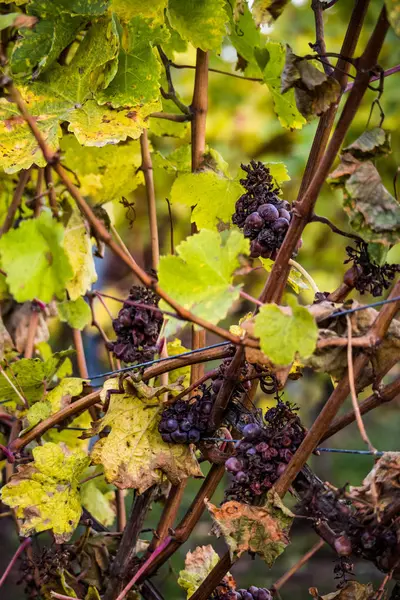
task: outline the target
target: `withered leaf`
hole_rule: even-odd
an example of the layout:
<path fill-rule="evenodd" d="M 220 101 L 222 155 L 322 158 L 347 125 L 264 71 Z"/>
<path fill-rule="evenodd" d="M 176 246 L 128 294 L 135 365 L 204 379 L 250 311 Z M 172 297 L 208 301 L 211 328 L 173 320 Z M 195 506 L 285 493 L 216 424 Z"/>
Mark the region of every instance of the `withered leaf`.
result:
<path fill-rule="evenodd" d="M 364 513 L 369 510 L 366 504 L 375 507 L 375 511 L 382 513 L 394 502 L 400 498 L 400 452 L 387 452 L 377 461 L 372 469 L 364 480 L 362 486 L 354 487 L 350 487 L 350 493 L 359 512 Z"/>
<path fill-rule="evenodd" d="M 350 145 L 343 149 L 343 153 L 349 153 L 356 158 L 360 160 L 366 160 L 386 155 L 391 152 L 391 147 L 390 142 L 391 138 L 391 134 L 380 127 L 377 127 L 366 131 Z"/>
<path fill-rule="evenodd" d="M 326 111 L 332 103 L 336 101 L 339 97 L 341 88 L 337 80 L 332 77 L 328 76 L 322 71 L 317 68 L 308 60 L 293 53 L 289 45 L 287 45 L 285 66 L 281 78 L 281 93 L 283 94 L 293 87 L 295 90 L 295 96 L 297 108 L 304 117 L 308 119 L 320 115 Z"/>
<path fill-rule="evenodd" d="M 371 583 L 363 584 L 354 581 L 348 581 L 344 587 L 337 591 L 323 596 L 319 595 L 317 588 L 310 588 L 309 591 L 310 595 L 317 600 L 373 600 L 375 597 L 374 590 Z"/>
<path fill-rule="evenodd" d="M 282 503 L 277 495 L 270 491 L 267 502 L 264 506 L 253 506 L 233 501 L 226 502 L 219 508 L 208 502 L 207 506 L 213 518 L 224 537 L 229 547 L 232 559 L 236 561 L 245 551 L 251 551 L 261 556 L 268 566 L 272 566 L 276 559 L 285 549 L 289 542 L 289 530 L 294 516 Z"/>

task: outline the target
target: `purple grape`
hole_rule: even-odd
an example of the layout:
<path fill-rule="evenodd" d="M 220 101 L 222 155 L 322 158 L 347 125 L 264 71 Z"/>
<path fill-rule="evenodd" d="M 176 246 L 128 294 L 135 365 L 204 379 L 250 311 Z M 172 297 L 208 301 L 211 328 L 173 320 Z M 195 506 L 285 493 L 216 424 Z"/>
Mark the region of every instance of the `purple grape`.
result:
<path fill-rule="evenodd" d="M 248 481 L 248 475 L 243 471 L 239 471 L 238 473 L 237 471 L 235 478 L 238 483 L 247 483 Z"/>
<path fill-rule="evenodd" d="M 254 440 L 258 437 L 259 437 L 261 433 L 261 429 L 260 426 L 255 423 L 250 423 L 243 428 L 243 434 L 245 439 L 250 441 Z"/>
<path fill-rule="evenodd" d="M 290 211 L 291 206 L 289 202 L 285 200 L 282 200 L 281 203 L 281 207 L 286 210 L 289 211 Z"/>
<path fill-rule="evenodd" d="M 180 430 L 186 432 L 190 430 L 192 426 L 192 423 L 187 419 L 186 419 L 182 421 L 179 426 Z"/>
<path fill-rule="evenodd" d="M 258 212 L 253 212 L 247 217 L 245 221 L 245 225 L 252 228 L 253 229 L 257 230 L 261 230 L 264 225 L 264 223 L 263 219 Z"/>
<path fill-rule="evenodd" d="M 164 427 L 167 432 L 171 432 L 171 433 L 178 429 L 178 421 L 175 419 L 171 418 L 164 422 Z"/>
<path fill-rule="evenodd" d="M 271 600 L 272 597 L 270 592 L 266 589 L 262 588 L 260 588 L 258 592 L 257 600 Z"/>
<path fill-rule="evenodd" d="M 200 432 L 196 429 L 192 429 L 188 432 L 187 437 L 188 435 L 188 441 L 192 443 L 197 443 L 200 439 Z"/>
<path fill-rule="evenodd" d="M 210 402 L 206 402 L 201 405 L 202 412 L 204 415 L 208 415 L 212 412 L 213 404 Z"/>
<path fill-rule="evenodd" d="M 271 223 L 275 221 L 279 218 L 279 213 L 277 209 L 274 205 L 270 204 L 262 204 L 258 209 L 258 213 L 262 218 L 265 222 Z"/>
<path fill-rule="evenodd" d="M 184 432 L 182 432 L 178 430 L 171 433 L 171 437 L 174 442 L 177 443 L 187 443 L 188 439 L 188 435 Z"/>
<path fill-rule="evenodd" d="M 289 212 L 285 209 L 284 210 L 283 208 L 279 210 L 279 215 L 281 218 L 285 218 L 289 223 L 291 219 L 291 216 Z"/>
<path fill-rule="evenodd" d="M 253 456 L 257 454 L 256 448 L 252 447 L 248 449 L 246 453 L 249 456 Z"/>
<path fill-rule="evenodd" d="M 288 466 L 284 463 L 278 463 L 277 469 L 276 470 L 277 474 L 279 477 L 283 474 L 287 467 Z"/>
<path fill-rule="evenodd" d="M 217 379 L 213 381 L 212 386 L 212 390 L 214 393 L 218 393 L 223 383 L 223 380 L 221 379 Z"/>
<path fill-rule="evenodd" d="M 247 591 L 253 595 L 254 596 L 256 596 L 259 590 L 259 588 L 253 585 L 249 587 Z"/>
<path fill-rule="evenodd" d="M 172 443 L 173 439 L 172 441 L 171 435 L 167 433 L 163 433 L 162 436 L 163 441 L 166 443 Z"/>
<path fill-rule="evenodd" d="M 271 257 L 272 254 L 270 250 L 263 250 L 261 253 L 261 257 L 264 259 L 272 258 Z"/>
<path fill-rule="evenodd" d="M 243 467 L 243 466 L 242 462 L 235 457 L 231 457 L 226 460 L 225 465 L 226 470 L 232 473 L 236 473 L 240 471 Z"/>
<path fill-rule="evenodd" d="M 250 248 L 250 256 L 253 258 L 258 258 L 262 252 L 263 250 L 263 248 L 256 238 L 255 240 L 252 240 Z"/>
<path fill-rule="evenodd" d="M 276 221 L 273 222 L 271 226 L 274 231 L 285 231 L 287 230 L 289 226 L 289 222 L 287 219 L 279 217 Z"/>

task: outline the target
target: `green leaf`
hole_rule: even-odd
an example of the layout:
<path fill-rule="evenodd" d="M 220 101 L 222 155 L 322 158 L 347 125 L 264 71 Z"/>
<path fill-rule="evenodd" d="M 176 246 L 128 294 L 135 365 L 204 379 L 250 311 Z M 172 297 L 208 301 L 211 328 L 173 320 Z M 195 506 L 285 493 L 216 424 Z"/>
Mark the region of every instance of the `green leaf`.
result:
<path fill-rule="evenodd" d="M 159 267 L 159 282 L 161 287 L 175 300 L 189 310 L 215 324 L 225 317 L 232 304 L 239 296 L 240 286 L 233 286 L 233 278 L 235 269 L 239 266 L 239 255 L 249 253 L 249 241 L 238 231 L 225 232 L 222 236 L 217 232 L 204 229 L 199 233 L 188 238 L 176 248 L 176 256 L 161 256 Z M 167 324 L 168 336 L 180 323 L 173 319 Z M 164 303 L 160 303 L 161 309 L 168 306 Z"/>
<path fill-rule="evenodd" d="M 143 3 L 142 0 L 111 0 L 110 10 L 118 15 L 118 16 L 121 21 L 128 22 L 135 17 L 140 16 L 143 18 L 153 19 L 153 23 L 164 22 L 164 11 L 169 0 L 151 0 L 151 2 Z"/>
<path fill-rule="evenodd" d="M 267 42 L 265 48 L 269 51 L 270 58 L 263 72 L 263 78 L 269 89 L 272 95 L 274 103 L 274 108 L 277 115 L 282 126 L 291 129 L 301 129 L 306 122 L 304 118 L 300 113 L 297 108 L 294 94 L 294 90 L 290 90 L 283 95 L 280 90 L 281 86 L 281 74 L 283 70 L 285 62 L 285 50 L 282 44 L 274 42 Z"/>
<path fill-rule="evenodd" d="M 81 330 L 85 327 L 90 324 L 92 318 L 90 308 L 89 306 L 82 297 L 78 297 L 76 300 L 72 301 L 67 300 L 57 303 L 58 314 L 60 319 L 60 321 L 68 323 L 72 328 Z"/>
<path fill-rule="evenodd" d="M 42 446 L 35 447 L 32 451 L 34 462 L 18 467 L 18 471 L 2 489 L 2 502 L 15 509 L 16 515 L 20 523 L 20 533 L 26 537 L 34 532 L 46 531 L 52 529 L 56 543 L 64 543 L 69 539 L 78 524 L 82 510 L 78 486 L 82 474 L 89 464 L 90 460 L 86 453 L 80 450 L 71 452 L 63 446 L 52 443 L 47 443 Z"/>
<path fill-rule="evenodd" d="M 36 425 L 40 422 L 44 420 L 52 414 L 52 410 L 50 402 L 46 400 L 37 402 L 30 407 L 25 416 L 26 421 L 28 426 L 20 433 L 23 434 L 30 429 Z"/>
<path fill-rule="evenodd" d="M 89 586 L 88 591 L 85 597 L 85 600 L 101 600 L 98 590 L 93 586 Z"/>
<path fill-rule="evenodd" d="M 35 78 L 56 60 L 60 54 L 75 38 L 77 34 L 86 22 L 81 16 L 73 16 L 66 14 L 55 8 L 56 3 L 39 0 L 33 0 L 28 7 L 28 13 L 39 20 L 32 30 L 22 26 L 19 30 L 19 37 L 14 45 L 10 59 L 11 72 L 15 75 L 31 75 L 34 70 Z"/>
<path fill-rule="evenodd" d="M 22 26 L 18 24 L 18 21 L 21 21 L 21 16 L 23 20 L 25 16 L 21 13 L 15 12 L 16 13 L 1 14 L 0 17 L 0 31 L 1 31 L 8 28 L 13 26 L 15 27 L 19 27 Z M 29 23 L 29 20 L 27 20 L 26 23 Z M 31 25 L 32 27 L 32 22 Z"/>
<path fill-rule="evenodd" d="M 185 569 L 179 572 L 179 577 L 177 582 L 180 587 L 187 591 L 187 599 L 191 597 L 218 562 L 220 558 L 211 545 L 206 546 L 199 546 L 192 552 L 189 550 L 185 558 Z"/>
<path fill-rule="evenodd" d="M 55 4 L 53 0 L 43 0 L 48 4 L 52 5 L 56 4 L 58 10 L 72 14 L 96 17 L 103 15 L 107 10 L 111 0 L 58 0 Z"/>
<path fill-rule="evenodd" d="M 54 353 L 45 360 L 44 365 L 44 370 L 46 381 L 47 383 L 51 382 L 56 374 L 58 378 L 65 376 L 61 373 L 65 370 L 65 364 L 70 362 L 69 357 L 75 354 L 75 349 L 68 349 L 63 351 L 57 352 Z"/>
<path fill-rule="evenodd" d="M 258 25 L 265 24 L 269 24 L 280 16 L 283 11 L 285 7 L 289 2 L 289 0 L 254 0 L 252 7 L 253 14 L 256 21 Z"/>
<path fill-rule="evenodd" d="M 0 253 L 2 265 L 7 273 L 6 281 L 14 298 L 20 303 L 37 298 L 46 303 L 50 302 L 54 296 L 62 297 L 67 283 L 74 274 L 63 246 L 64 240 L 64 229 L 62 225 L 53 219 L 48 212 L 42 212 L 38 218 L 23 221 L 18 228 L 11 230 L 0 239 Z"/>
<path fill-rule="evenodd" d="M 73 275 L 65 285 L 71 300 L 76 300 L 87 292 L 91 288 L 91 284 L 97 281 L 97 277 L 92 250 L 92 244 L 87 225 L 78 210 L 74 208 L 71 216 L 66 226 L 63 246 L 73 271 Z"/>
<path fill-rule="evenodd" d="M 229 223 L 235 210 L 235 204 L 237 200 L 244 191 L 241 185 L 237 181 L 222 177 L 213 171 L 204 171 L 197 173 L 191 173 L 180 175 L 175 181 L 172 187 L 170 198 L 171 202 L 184 204 L 189 207 L 195 207 L 191 215 L 191 221 L 196 223 L 199 229 L 207 228 L 210 229 L 216 228 L 220 223 Z"/>
<path fill-rule="evenodd" d="M 99 467 L 89 467 L 83 475 L 83 479 L 98 474 L 100 475 L 85 483 L 81 487 L 81 498 L 82 504 L 90 513 L 98 521 L 105 526 L 108 527 L 112 525 L 115 519 L 115 511 L 113 510 L 112 503 L 115 498 L 114 488 L 109 484 L 107 484 Z"/>
<path fill-rule="evenodd" d="M 261 307 L 255 318 L 254 334 L 260 338 L 260 346 L 263 353 L 276 365 L 286 365 L 292 362 L 296 354 L 306 357 L 312 354 L 316 346 L 318 335 L 318 329 L 313 317 L 307 309 L 299 305 L 294 297 L 288 296 L 287 300 L 289 307 L 280 307 L 275 304 L 266 304 Z"/>
<path fill-rule="evenodd" d="M 226 34 L 226 25 L 229 19 L 225 9 L 225 3 L 221 0 L 203 0 L 200 2 L 197 0 L 169 0 L 168 9 L 168 16 L 172 27 L 178 31 L 182 38 L 190 42 L 194 47 L 199 48 L 204 51 L 212 50 L 219 51 L 224 37 Z"/>
<path fill-rule="evenodd" d="M 165 156 L 156 150 L 153 155 L 153 167 L 164 168 L 166 172 L 173 175 L 180 175 L 191 172 L 191 145 L 185 144 L 174 150 Z"/>
<path fill-rule="evenodd" d="M 270 492 L 265 506 L 253 506 L 233 501 L 228 501 L 218 508 L 208 502 L 207 506 L 213 519 L 221 530 L 230 551 L 231 558 L 234 562 L 245 552 L 249 551 L 258 554 L 270 568 L 279 555 L 283 552 L 290 541 L 289 532 L 294 515 L 284 506 L 278 496 Z"/>
<path fill-rule="evenodd" d="M 142 493 L 151 486 L 162 481 L 165 475 L 175 485 L 190 476 L 201 477 L 201 472 L 192 448 L 186 445 L 164 443 L 158 431 L 159 415 L 163 405 L 156 398 L 148 399 L 129 393 L 126 387 L 126 393 L 112 393 L 108 410 L 105 416 L 95 424 L 93 433 L 99 433 L 106 427 L 110 427 L 110 433 L 95 443 L 91 454 L 94 464 L 103 464 L 106 480 L 122 489 L 133 488 Z M 104 386 L 102 396 L 104 401 L 107 390 L 118 390 L 118 379 L 109 379 Z M 162 394 L 166 388 L 161 387 L 157 393 Z"/>
<path fill-rule="evenodd" d="M 258 65 L 254 51 L 262 50 L 260 47 L 262 43 L 262 37 L 259 29 L 256 25 L 246 2 L 240 15 L 237 21 L 233 20 L 235 15 L 231 14 L 230 35 L 230 40 L 237 51 L 238 55 L 246 64 L 246 68 L 249 67 L 250 71 L 245 73 L 251 76 L 261 77 L 262 70 Z"/>
<path fill-rule="evenodd" d="M 330 184 L 343 189 L 344 197 L 343 206 L 348 215 L 352 227 L 367 243 L 378 243 L 388 246 L 398 243 L 400 232 L 400 204 L 389 192 L 383 184 L 380 175 L 372 161 L 359 161 L 351 153 L 347 152 L 341 156 L 340 163 L 334 172 L 330 174 Z"/>
<path fill-rule="evenodd" d="M 400 36 L 400 0 L 385 0 L 385 3 L 387 11 L 389 21 L 393 29 L 398 36 Z"/>
<path fill-rule="evenodd" d="M 131 141 L 125 144 L 104 146 L 100 148 L 94 147 L 81 146 L 73 134 L 62 137 L 61 148 L 64 158 L 64 163 L 79 176 L 80 190 L 83 195 L 91 197 L 97 205 L 126 197 L 144 181 L 142 172 L 139 168 L 141 164 L 140 142 L 136 141 Z"/>
<path fill-rule="evenodd" d="M 285 164 L 281 162 L 265 162 L 264 165 L 269 171 L 275 182 L 278 187 L 281 187 L 281 184 L 286 181 L 290 181 L 291 177 L 289 176 L 287 168 Z"/>
<path fill-rule="evenodd" d="M 160 88 L 161 64 L 157 51 L 152 47 L 163 42 L 169 35 L 167 28 L 153 28 L 142 17 L 136 17 L 129 22 L 123 37 L 118 63 L 118 69 L 110 85 L 96 96 L 100 104 L 108 103 L 115 108 L 131 105 L 141 105 L 158 101 L 160 97 Z"/>

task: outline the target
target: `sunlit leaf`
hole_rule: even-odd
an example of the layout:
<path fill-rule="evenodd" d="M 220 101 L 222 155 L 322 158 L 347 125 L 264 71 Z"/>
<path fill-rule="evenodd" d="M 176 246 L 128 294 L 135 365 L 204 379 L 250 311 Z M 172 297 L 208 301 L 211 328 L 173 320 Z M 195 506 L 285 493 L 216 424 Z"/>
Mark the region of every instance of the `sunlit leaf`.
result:
<path fill-rule="evenodd" d="M 185 569 L 179 572 L 179 577 L 177 582 L 180 587 L 186 590 L 188 599 L 192 596 L 207 576 L 219 561 L 219 557 L 211 545 L 199 546 L 192 552 L 189 550 L 185 558 Z"/>
<path fill-rule="evenodd" d="M 235 270 L 239 265 L 239 255 L 249 253 L 249 241 L 238 231 L 224 232 L 223 236 L 217 232 L 204 229 L 199 233 L 188 238 L 176 248 L 176 256 L 164 256 L 160 258 L 159 273 L 159 282 L 161 287 L 175 300 L 197 315 L 202 317 L 213 323 L 217 323 L 223 318 L 239 295 L 240 286 L 233 286 L 233 275 Z M 170 319 L 176 323 L 168 323 L 170 334 L 179 324 L 176 320 Z M 167 306 L 164 302 L 161 307 Z"/>
<path fill-rule="evenodd" d="M 71 278 L 73 273 L 70 262 L 63 246 L 64 240 L 64 229 L 62 225 L 53 219 L 48 212 L 42 212 L 38 218 L 24 221 L 20 225 L 18 229 L 12 229 L 0 239 L 0 253 L 2 265 L 7 273 L 6 281 L 15 299 L 19 302 L 23 302 L 37 298 L 47 303 L 51 301 L 54 296 L 62 297 L 66 284 Z"/>
<path fill-rule="evenodd" d="M 84 294 L 91 288 L 91 284 L 97 280 L 97 276 L 95 268 L 92 248 L 92 244 L 88 227 L 78 210 L 74 208 L 66 226 L 63 246 L 73 271 L 73 276 L 67 281 L 66 286 L 70 299 L 74 301 Z M 86 317 L 89 315 L 86 310 Z"/>
<path fill-rule="evenodd" d="M 45 531 L 51 529 L 57 543 L 63 543 L 69 539 L 78 524 L 82 509 L 78 487 L 80 479 L 90 460 L 85 452 L 78 450 L 71 452 L 63 446 L 48 442 L 42 446 L 35 447 L 32 451 L 34 462 L 20 466 L 7 485 L 2 488 L 2 502 L 15 509 L 16 515 L 20 523 L 20 534 L 27 536 L 35 532 Z"/>
<path fill-rule="evenodd" d="M 79 297 L 75 300 L 65 300 L 57 304 L 58 313 L 59 317 L 62 322 L 67 322 L 72 328 L 81 330 L 89 324 L 90 324 L 92 318 L 89 305 L 86 303 L 82 297 Z"/>
<path fill-rule="evenodd" d="M 171 24 L 185 40 L 189 41 L 192 45 L 205 51 L 210 50 L 215 50 L 219 52 L 223 38 L 226 34 L 226 25 L 228 21 L 228 16 L 225 10 L 224 2 L 220 0 L 203 0 L 200 2 L 197 0 L 169 0 L 168 7 L 168 15 Z"/>
<path fill-rule="evenodd" d="M 191 476 L 203 476 L 191 447 L 186 445 L 164 443 L 158 430 L 159 416 L 162 407 L 161 403 L 156 397 L 147 399 L 128 392 L 122 393 L 112 393 L 108 410 L 105 416 L 95 424 L 94 433 L 98 433 L 110 426 L 110 433 L 95 443 L 91 456 L 94 464 L 103 464 L 106 480 L 122 489 L 135 488 L 140 494 L 157 482 L 161 482 L 165 476 L 175 485 Z M 118 390 L 118 379 L 109 379 L 105 384 L 102 395 L 104 400 L 107 390 Z M 161 395 L 166 388 L 161 387 L 157 393 Z"/>

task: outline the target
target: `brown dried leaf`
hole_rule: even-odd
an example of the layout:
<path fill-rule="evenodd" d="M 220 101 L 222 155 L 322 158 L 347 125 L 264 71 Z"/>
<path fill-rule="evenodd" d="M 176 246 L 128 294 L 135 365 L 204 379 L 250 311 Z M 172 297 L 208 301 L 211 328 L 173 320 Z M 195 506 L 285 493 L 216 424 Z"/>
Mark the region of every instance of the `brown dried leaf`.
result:
<path fill-rule="evenodd" d="M 350 493 L 359 512 L 363 513 L 369 508 L 364 504 L 367 502 L 375 507 L 375 511 L 382 512 L 395 501 L 400 499 L 400 452 L 387 452 L 377 461 L 371 471 L 363 481 L 362 486 L 350 488 Z"/>
<path fill-rule="evenodd" d="M 338 99 L 340 92 L 340 85 L 337 80 L 332 77 L 328 77 L 325 73 L 317 68 L 308 60 L 295 55 L 287 44 L 285 68 L 284 66 L 281 79 L 281 93 L 283 94 L 291 88 L 295 88 L 295 96 L 297 108 L 304 117 L 309 118 L 320 115 L 326 111 L 332 103 Z"/>
<path fill-rule="evenodd" d="M 318 600 L 373 600 L 375 597 L 374 590 L 372 584 L 361 584 L 356 581 L 349 581 L 343 588 L 335 592 L 326 595 L 320 596 L 316 587 L 309 588 L 309 592 L 312 597 Z"/>
<path fill-rule="evenodd" d="M 391 323 L 387 333 L 383 341 L 375 351 L 373 358 L 363 371 L 355 383 L 358 392 L 372 383 L 377 373 L 387 372 L 391 366 L 400 360 L 400 321 L 395 319 Z M 310 367 L 316 371 L 328 373 L 336 380 L 340 380 L 347 371 L 347 346 L 332 345 L 316 350 L 313 355 L 303 361 L 304 365 Z M 319 328 L 319 341 L 326 339 L 347 339 L 347 325 L 346 316 L 328 319 L 340 307 L 327 301 L 310 306 L 309 310 L 313 315 Z M 372 307 L 351 314 L 352 332 L 354 338 L 366 335 L 379 313 Z M 343 309 L 359 307 L 363 305 L 355 301 L 343 305 Z M 363 349 L 354 346 L 352 355 L 356 357 Z"/>
<path fill-rule="evenodd" d="M 391 151 L 390 139 L 391 141 L 391 134 L 380 127 L 377 127 L 366 131 L 350 145 L 342 150 L 345 153 L 349 153 L 358 160 L 366 160 L 389 154 Z"/>
<path fill-rule="evenodd" d="M 293 518 L 293 514 L 284 506 L 276 494 L 269 493 L 267 502 L 264 506 L 256 507 L 234 501 L 225 502 L 219 509 L 207 501 L 207 507 L 229 546 L 231 556 L 234 561 L 245 552 L 250 551 L 260 555 L 270 568 L 278 556 L 283 552 L 290 541 L 288 535 Z"/>

